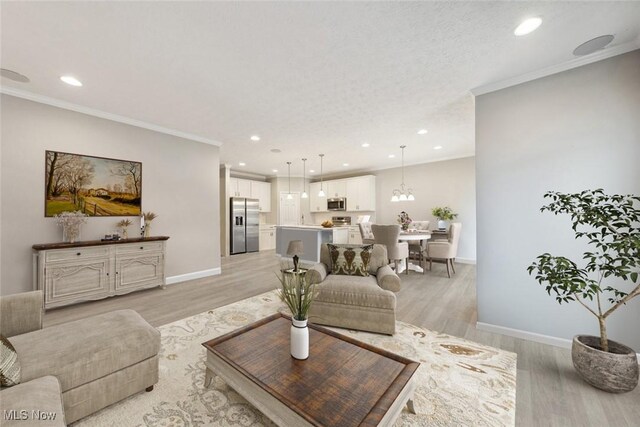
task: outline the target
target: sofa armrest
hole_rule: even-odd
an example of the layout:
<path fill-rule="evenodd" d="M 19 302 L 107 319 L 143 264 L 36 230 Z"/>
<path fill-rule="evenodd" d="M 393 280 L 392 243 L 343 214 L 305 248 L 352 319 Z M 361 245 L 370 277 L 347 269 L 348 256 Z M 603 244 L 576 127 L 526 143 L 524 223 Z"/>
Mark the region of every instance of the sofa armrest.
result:
<path fill-rule="evenodd" d="M 6 337 L 10 337 L 42 329 L 43 313 L 43 291 L 39 291 L 27 292 L 0 297 L 0 333 Z"/>
<path fill-rule="evenodd" d="M 324 263 L 316 263 L 310 268 L 308 270 L 305 276 L 305 278 L 309 284 L 316 284 L 320 283 L 325 279 L 328 274 L 327 268 Z"/>
<path fill-rule="evenodd" d="M 389 264 L 378 269 L 376 276 L 377 282 L 379 286 L 383 289 L 391 291 L 396 292 L 400 291 L 401 287 L 401 283 L 400 279 L 396 273 L 392 269 Z"/>

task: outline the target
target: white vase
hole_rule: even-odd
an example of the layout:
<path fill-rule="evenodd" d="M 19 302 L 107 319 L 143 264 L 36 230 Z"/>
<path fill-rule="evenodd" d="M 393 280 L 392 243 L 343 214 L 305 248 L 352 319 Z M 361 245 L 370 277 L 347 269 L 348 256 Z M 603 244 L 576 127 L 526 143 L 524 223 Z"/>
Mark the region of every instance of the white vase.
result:
<path fill-rule="evenodd" d="M 291 356 L 296 359 L 303 360 L 307 359 L 309 355 L 309 332 L 307 324 L 307 320 L 300 320 L 292 319 L 292 324 L 290 334 L 290 348 Z"/>
<path fill-rule="evenodd" d="M 437 225 L 439 230 L 446 230 L 447 224 L 447 222 L 443 220 L 438 220 Z"/>

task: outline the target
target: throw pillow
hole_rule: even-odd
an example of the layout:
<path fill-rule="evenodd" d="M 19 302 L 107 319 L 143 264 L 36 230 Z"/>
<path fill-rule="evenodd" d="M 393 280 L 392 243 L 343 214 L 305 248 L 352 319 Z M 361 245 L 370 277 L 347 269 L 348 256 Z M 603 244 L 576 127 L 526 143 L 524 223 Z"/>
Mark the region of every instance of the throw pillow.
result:
<path fill-rule="evenodd" d="M 0 385 L 4 387 L 9 387 L 20 383 L 21 373 L 20 366 L 15 349 L 11 343 L 2 335 L 0 335 Z"/>
<path fill-rule="evenodd" d="M 363 276 L 364 277 L 369 276 L 368 268 L 373 248 L 373 245 L 369 245 L 357 246 L 345 244 L 340 245 L 328 244 L 331 261 L 332 274 L 343 275 Z"/>

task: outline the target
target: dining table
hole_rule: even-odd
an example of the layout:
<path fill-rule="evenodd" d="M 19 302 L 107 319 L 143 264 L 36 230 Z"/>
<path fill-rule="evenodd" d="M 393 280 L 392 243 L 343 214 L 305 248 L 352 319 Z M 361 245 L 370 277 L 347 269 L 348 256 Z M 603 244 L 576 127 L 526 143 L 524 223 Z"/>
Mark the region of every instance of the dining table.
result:
<path fill-rule="evenodd" d="M 401 231 L 398 240 L 401 242 L 405 242 L 409 243 L 413 242 L 417 242 L 419 241 L 422 246 L 422 242 L 431 239 L 432 235 L 431 231 L 425 230 L 409 230 L 405 231 Z M 409 262 L 407 267 L 404 260 L 399 263 L 397 274 L 404 272 L 406 268 L 412 271 L 415 271 L 421 273 L 423 272 L 423 267 L 419 265 Z"/>

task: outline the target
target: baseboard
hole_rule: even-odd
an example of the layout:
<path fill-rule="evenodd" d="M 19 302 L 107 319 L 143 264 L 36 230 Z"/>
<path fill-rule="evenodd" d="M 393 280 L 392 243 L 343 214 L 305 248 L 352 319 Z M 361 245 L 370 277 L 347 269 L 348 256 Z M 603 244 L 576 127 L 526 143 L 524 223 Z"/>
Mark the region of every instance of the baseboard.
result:
<path fill-rule="evenodd" d="M 166 279 L 166 284 L 169 285 L 182 282 L 211 276 L 220 275 L 221 273 L 221 267 L 199 271 L 168 277 Z"/>
<path fill-rule="evenodd" d="M 476 261 L 475 259 L 459 258 L 455 258 L 455 262 L 465 264 L 469 264 L 476 265 Z"/>
<path fill-rule="evenodd" d="M 540 343 L 558 347 L 570 349 L 572 345 L 572 340 L 551 336 L 536 333 L 522 330 L 516 329 L 480 322 L 476 322 L 476 328 L 485 331 L 509 336 L 526 340 Z M 637 353 L 638 358 L 640 362 L 640 353 Z"/>

